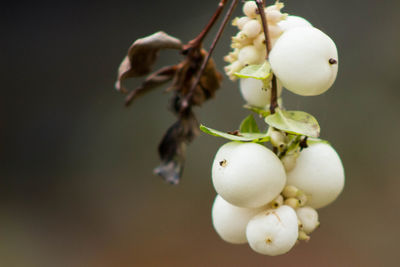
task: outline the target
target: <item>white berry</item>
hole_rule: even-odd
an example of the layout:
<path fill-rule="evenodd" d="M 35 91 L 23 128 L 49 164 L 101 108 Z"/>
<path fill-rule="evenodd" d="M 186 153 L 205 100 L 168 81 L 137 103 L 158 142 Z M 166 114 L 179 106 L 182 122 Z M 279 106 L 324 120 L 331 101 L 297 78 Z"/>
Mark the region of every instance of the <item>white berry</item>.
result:
<path fill-rule="evenodd" d="M 215 229 L 218 234 L 224 241 L 235 244 L 242 244 L 247 243 L 246 234 L 246 227 L 251 218 L 252 218 L 257 214 L 262 211 L 262 208 L 251 209 L 238 207 L 231 204 L 224 200 L 221 196 L 217 195 L 214 202 L 212 209 L 212 219 L 213 225 Z"/>
<path fill-rule="evenodd" d="M 242 30 L 245 24 L 251 20 L 249 17 L 245 16 L 241 17 L 236 20 L 236 24 L 239 30 Z"/>
<path fill-rule="evenodd" d="M 283 188 L 286 182 L 286 175 L 282 163 L 274 153 L 264 146 L 256 143 L 247 143 L 231 142 L 222 146 L 218 151 L 214 159 L 212 170 L 212 178 L 214 187 L 218 194 L 222 196 L 227 201 L 236 206 L 252 208 L 259 207 L 267 204 L 279 195 Z"/>
<path fill-rule="evenodd" d="M 270 104 L 271 98 L 271 86 L 266 87 L 261 80 L 250 78 L 244 78 L 240 80 L 240 85 L 239 83 L 240 91 L 242 96 L 249 105 L 256 107 L 263 108 Z M 277 96 L 280 96 L 282 91 L 282 87 L 280 83 L 277 83 Z"/>
<path fill-rule="evenodd" d="M 249 45 L 242 48 L 241 49 L 238 56 L 238 60 L 244 65 L 260 64 L 264 59 L 265 61 L 265 53 L 267 53 L 263 50 L 256 49 L 255 46 L 251 45 Z"/>
<path fill-rule="evenodd" d="M 338 69 L 338 56 L 335 44 L 328 36 L 318 29 L 311 27 L 298 27 L 283 33 L 276 42 L 269 56 L 272 70 L 282 83 L 283 86 L 294 93 L 305 96 L 310 96 L 322 94 L 330 88 L 335 81 Z"/>
<path fill-rule="evenodd" d="M 242 31 L 247 37 L 252 38 L 256 37 L 260 32 L 261 32 L 262 28 L 261 24 L 256 20 L 249 20 L 244 26 L 242 30 Z"/>
<path fill-rule="evenodd" d="M 296 211 L 298 218 L 301 222 L 301 228 L 305 233 L 309 234 L 315 230 L 319 225 L 318 214 L 316 210 L 310 207 L 306 206 L 307 207 L 301 207 L 296 210 Z"/>
<path fill-rule="evenodd" d="M 290 15 L 285 19 L 280 21 L 278 24 L 283 31 L 287 31 L 294 28 L 301 27 L 312 27 L 311 23 L 309 22 L 305 19 L 301 17 L 292 15 Z"/>
<path fill-rule="evenodd" d="M 330 145 L 322 143 L 314 144 L 302 151 L 297 159 L 296 165 L 287 175 L 288 184 L 295 186 L 306 194 L 308 198 L 307 205 L 316 209 L 326 206 L 335 200 L 341 192 L 343 188 L 345 179 L 343 166 L 339 157 L 335 150 Z"/>
<path fill-rule="evenodd" d="M 289 251 L 293 247 L 297 240 L 298 236 L 298 219 L 295 211 L 290 207 L 283 205 L 276 209 L 265 211 L 257 215 L 252 219 L 250 221 L 246 229 L 246 234 L 250 247 L 257 252 L 266 255 L 274 256 L 283 254 Z"/>
<path fill-rule="evenodd" d="M 243 13 L 250 18 L 255 18 L 257 15 L 257 11 L 258 9 L 256 4 L 255 1 L 246 1 L 243 7 Z"/>

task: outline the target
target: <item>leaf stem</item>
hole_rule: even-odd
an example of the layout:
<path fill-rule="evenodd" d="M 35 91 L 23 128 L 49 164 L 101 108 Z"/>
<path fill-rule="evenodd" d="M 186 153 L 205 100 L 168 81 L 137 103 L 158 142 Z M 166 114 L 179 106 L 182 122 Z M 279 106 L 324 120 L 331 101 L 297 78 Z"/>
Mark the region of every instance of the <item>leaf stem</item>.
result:
<path fill-rule="evenodd" d="M 262 0 L 255 0 L 256 3 L 259 11 L 262 23 L 264 33 L 265 37 L 266 47 L 266 60 L 268 60 L 269 55 L 272 48 L 271 41 L 269 35 L 267 17 L 266 19 L 266 14 L 264 11 L 264 1 Z M 275 110 L 278 106 L 277 91 L 277 80 L 275 75 L 273 73 L 272 82 L 271 95 L 270 110 L 271 114 L 275 114 Z"/>
<path fill-rule="evenodd" d="M 215 48 L 217 43 L 219 40 L 231 16 L 237 5 L 238 1 L 239 0 L 233 0 L 225 16 L 223 21 L 220 26 L 216 35 L 210 47 L 207 55 L 203 61 L 200 69 L 198 73 L 197 74 L 196 78 L 191 87 L 188 93 L 183 100 L 181 106 L 181 112 L 185 110 L 190 106 L 190 102 L 196 88 L 199 83 L 201 78 Z"/>

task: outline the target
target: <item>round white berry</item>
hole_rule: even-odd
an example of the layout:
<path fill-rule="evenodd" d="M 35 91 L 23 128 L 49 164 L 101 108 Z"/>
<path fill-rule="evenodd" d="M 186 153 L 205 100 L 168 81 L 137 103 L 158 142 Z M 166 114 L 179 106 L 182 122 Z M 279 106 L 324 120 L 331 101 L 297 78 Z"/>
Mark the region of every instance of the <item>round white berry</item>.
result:
<path fill-rule="evenodd" d="M 259 50 L 255 48 L 256 47 L 252 45 L 248 45 L 240 49 L 239 55 L 238 56 L 238 60 L 244 65 L 258 64 L 265 60 L 265 53 L 267 53 L 263 50 Z"/>
<path fill-rule="evenodd" d="M 236 24 L 239 30 L 242 30 L 244 26 L 247 22 L 248 22 L 252 20 L 248 17 L 246 16 L 242 16 L 244 17 L 241 17 L 236 20 Z"/>
<path fill-rule="evenodd" d="M 301 17 L 292 15 L 288 15 L 286 19 L 280 21 L 278 24 L 283 31 L 287 31 L 294 28 L 301 27 L 312 27 L 312 24 L 305 19 Z"/>
<path fill-rule="evenodd" d="M 212 209 L 212 219 L 213 225 L 216 231 L 221 238 L 227 242 L 235 244 L 242 244 L 247 243 L 246 234 L 246 227 L 251 218 L 252 218 L 257 214 L 262 211 L 262 208 L 251 209 L 238 207 L 231 204 L 224 200 L 221 196 L 217 195 L 214 202 Z"/>
<path fill-rule="evenodd" d="M 258 9 L 256 4 L 255 1 L 247 1 L 243 6 L 243 13 L 250 18 L 255 18 L 257 15 L 257 11 Z"/>
<path fill-rule="evenodd" d="M 283 188 L 286 182 L 286 175 L 282 164 L 279 159 L 274 153 L 264 146 L 256 143 L 247 143 L 231 142 L 222 146 L 218 151 L 214 159 L 212 170 L 212 178 L 214 187 L 218 194 L 227 201 L 236 206 L 252 208 L 259 207 L 267 204 L 279 195 Z"/>
<path fill-rule="evenodd" d="M 310 207 L 306 206 L 307 207 L 301 207 L 296 210 L 296 211 L 298 218 L 301 222 L 301 228 L 305 233 L 309 234 L 315 230 L 319 225 L 318 214 L 316 210 Z"/>
<path fill-rule="evenodd" d="M 314 144 L 302 151 L 297 159 L 296 165 L 291 171 L 287 173 L 287 178 L 288 184 L 295 186 L 306 194 L 308 198 L 307 205 L 315 209 L 323 207 L 329 204 L 335 200 L 341 192 L 343 188 L 345 179 L 343 166 L 339 157 L 335 150 L 330 145 L 322 143 Z"/>
<path fill-rule="evenodd" d="M 255 37 L 261 32 L 262 28 L 261 24 L 256 20 L 249 20 L 244 26 L 242 30 L 243 33 L 249 38 L 253 38 Z"/>
<path fill-rule="evenodd" d="M 289 251 L 293 247 L 297 240 L 298 236 L 298 221 L 296 213 L 291 207 L 283 205 L 276 209 L 265 211 L 255 216 L 247 225 L 246 232 L 247 239 L 250 246 L 256 252 L 266 255 L 274 256 L 283 254 Z"/>
<path fill-rule="evenodd" d="M 322 94 L 330 88 L 335 81 L 338 69 L 338 56 L 336 47 L 334 43 L 328 36 L 318 29 L 311 27 L 298 27 L 283 33 L 276 42 L 269 56 L 271 67 L 273 71 L 282 83 L 283 86 L 294 93 L 305 96 L 310 96 Z"/>
<path fill-rule="evenodd" d="M 283 14 L 278 10 L 267 10 L 266 8 L 265 13 L 269 24 L 274 24 L 278 23 L 286 16 Z"/>
<path fill-rule="evenodd" d="M 268 89 L 261 80 L 250 78 L 244 78 L 240 80 L 240 85 L 239 83 L 240 91 L 242 96 L 249 105 L 256 107 L 263 108 L 270 104 L 271 98 L 271 85 Z M 282 86 L 278 81 L 277 86 L 277 96 L 280 97 L 282 90 Z"/>

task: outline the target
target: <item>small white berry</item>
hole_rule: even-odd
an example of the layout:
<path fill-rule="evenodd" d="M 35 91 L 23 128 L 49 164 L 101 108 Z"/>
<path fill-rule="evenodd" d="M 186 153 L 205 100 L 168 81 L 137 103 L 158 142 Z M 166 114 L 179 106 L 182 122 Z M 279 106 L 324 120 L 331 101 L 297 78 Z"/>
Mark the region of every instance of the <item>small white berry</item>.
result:
<path fill-rule="evenodd" d="M 249 38 L 253 38 L 255 37 L 261 32 L 262 28 L 261 24 L 256 20 L 249 20 L 244 26 L 242 30 L 243 33 Z"/>
<path fill-rule="evenodd" d="M 261 62 L 265 60 L 265 57 L 266 51 L 256 49 L 254 45 L 250 45 L 243 47 L 240 51 L 238 56 L 238 60 L 244 65 L 260 64 Z"/>
<path fill-rule="evenodd" d="M 258 9 L 256 4 L 255 1 L 246 1 L 244 5 L 243 6 L 243 13 L 250 18 L 256 18 Z"/>
<path fill-rule="evenodd" d="M 310 207 L 306 206 L 307 207 L 301 207 L 296 210 L 296 211 L 298 218 L 301 222 L 301 228 L 305 233 L 309 234 L 315 230 L 319 225 L 318 214 L 316 210 Z"/>
<path fill-rule="evenodd" d="M 231 204 L 224 200 L 221 196 L 217 195 L 214 202 L 212 209 L 212 220 L 214 228 L 220 237 L 227 242 L 235 244 L 242 244 L 247 243 L 246 234 L 246 227 L 251 218 L 252 218 L 257 214 L 262 211 L 263 208 L 258 208 L 254 209 L 244 208 L 238 207 Z"/>
<path fill-rule="evenodd" d="M 262 212 L 251 219 L 246 228 L 246 234 L 250 247 L 257 252 L 266 255 L 274 256 L 283 254 L 289 251 L 295 244 L 298 238 L 298 219 L 295 211 L 290 207 L 283 205 L 276 209 Z"/>
<path fill-rule="evenodd" d="M 267 88 L 261 80 L 250 78 L 241 78 L 239 85 L 240 91 L 242 96 L 248 104 L 255 107 L 264 108 L 271 103 L 271 84 Z M 277 84 L 277 96 L 279 97 L 282 92 L 282 86 L 279 81 Z"/>
<path fill-rule="evenodd" d="M 242 16 L 244 17 L 241 17 L 236 20 L 236 24 L 239 30 L 242 30 L 244 26 L 247 22 L 248 22 L 252 20 L 248 17 L 246 16 Z"/>

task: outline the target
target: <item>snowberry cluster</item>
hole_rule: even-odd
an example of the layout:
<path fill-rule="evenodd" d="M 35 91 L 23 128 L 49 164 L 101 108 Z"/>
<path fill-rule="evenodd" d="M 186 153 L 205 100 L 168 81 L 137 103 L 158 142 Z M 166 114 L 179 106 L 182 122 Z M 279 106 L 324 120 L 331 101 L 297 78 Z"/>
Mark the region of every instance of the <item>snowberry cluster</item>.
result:
<path fill-rule="evenodd" d="M 224 59 L 231 64 L 225 69 L 228 76 L 233 80 L 240 78 L 240 90 L 249 107 L 263 117 L 269 126 L 265 134 L 258 130 L 257 125 L 251 125 L 249 132 L 236 132 L 234 138 L 218 131 L 207 128 L 206 132 L 232 140 L 221 147 L 215 156 L 212 168 L 212 181 L 217 194 L 212 210 L 212 219 L 215 230 L 223 240 L 235 244 L 248 243 L 253 250 L 259 253 L 272 256 L 286 253 L 300 240 L 309 240 L 309 234 L 315 230 L 319 224 L 317 209 L 324 207 L 333 202 L 342 191 L 344 184 L 344 170 L 339 156 L 329 143 L 318 138 L 314 133 L 315 128 L 319 128 L 318 124 L 311 115 L 296 111 L 291 112 L 280 109 L 274 114 L 269 113 L 268 107 L 271 101 L 272 75 L 277 78 L 277 93 L 279 98 L 283 87 L 298 95 L 309 96 L 318 95 L 329 89 L 336 78 L 338 67 L 338 57 L 335 44 L 327 35 L 315 28 L 303 18 L 281 13 L 283 6 L 279 1 L 265 9 L 272 49 L 267 59 L 265 36 L 257 6 L 254 1 L 246 1 L 243 8 L 245 16 L 235 19 L 233 23 L 240 31 L 232 40 L 233 51 Z M 265 64 L 269 65 L 271 74 L 264 77 L 258 73 L 265 71 Z M 242 70 L 255 65 L 254 78 L 248 70 L 242 76 Z M 272 143 L 273 151 L 265 146 L 266 141 Z"/>
<path fill-rule="evenodd" d="M 298 153 L 296 157 L 291 157 L 291 171 L 285 170 L 286 163 L 265 146 L 255 143 L 229 142 L 221 147 L 216 154 L 212 168 L 212 178 L 215 189 L 218 193 L 212 209 L 212 217 L 215 230 L 225 241 L 236 244 L 240 244 L 248 242 L 251 248 L 260 253 L 273 256 L 288 252 L 298 240 L 309 240 L 309 235 L 319 225 L 317 209 L 326 206 L 335 200 L 343 189 L 344 183 L 344 173 L 342 164 L 339 157 L 333 148 L 325 143 L 316 143 Z"/>

